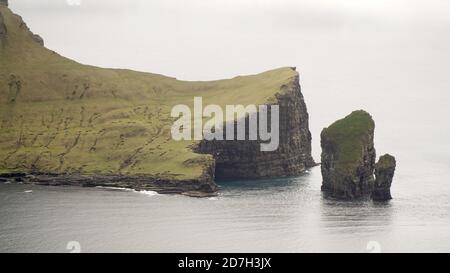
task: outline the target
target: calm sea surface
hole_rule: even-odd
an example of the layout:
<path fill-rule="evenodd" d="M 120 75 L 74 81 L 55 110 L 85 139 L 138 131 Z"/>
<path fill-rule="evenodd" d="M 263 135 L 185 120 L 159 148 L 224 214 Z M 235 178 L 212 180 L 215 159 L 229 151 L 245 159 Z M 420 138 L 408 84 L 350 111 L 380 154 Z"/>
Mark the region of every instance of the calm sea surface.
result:
<path fill-rule="evenodd" d="M 83 252 L 144 252 L 164 252 L 185 251 L 190 252 L 213 251 L 219 252 L 236 251 L 315 252 L 319 251 L 348 252 L 384 251 L 388 252 L 403 251 L 413 252 L 422 251 L 450 251 L 450 203 L 449 184 L 442 180 L 443 174 L 436 170 L 418 167 L 416 174 L 402 169 L 400 165 L 393 189 L 394 199 L 388 203 L 358 202 L 341 202 L 325 199 L 320 192 L 321 177 L 319 168 L 313 168 L 310 173 L 294 178 L 257 181 L 229 181 L 221 183 L 222 188 L 218 197 L 200 199 L 174 195 L 159 195 L 151 192 L 141 193 L 117 189 L 39 186 L 8 184 L 0 184 L 0 252 L 70 252 L 66 249 L 68 242 L 77 241 Z M 434 182 L 439 188 L 431 187 Z"/>

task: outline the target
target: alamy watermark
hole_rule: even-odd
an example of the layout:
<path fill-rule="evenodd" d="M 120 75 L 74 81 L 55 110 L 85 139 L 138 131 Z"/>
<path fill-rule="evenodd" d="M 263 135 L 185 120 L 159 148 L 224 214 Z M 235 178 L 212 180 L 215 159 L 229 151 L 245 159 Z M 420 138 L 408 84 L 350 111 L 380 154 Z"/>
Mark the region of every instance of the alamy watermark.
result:
<path fill-rule="evenodd" d="M 260 151 L 274 151 L 278 149 L 279 143 L 279 105 L 249 105 L 245 106 L 241 105 L 226 105 L 224 110 L 218 105 L 211 104 L 204 107 L 202 97 L 194 97 L 194 101 L 193 112 L 189 106 L 181 104 L 173 107 L 171 113 L 171 117 L 178 118 L 173 124 L 171 130 L 172 138 L 177 141 L 184 140 L 260 140 Z M 203 118 L 211 118 L 204 123 L 203 125 Z M 267 121 L 270 116 L 270 123 Z"/>

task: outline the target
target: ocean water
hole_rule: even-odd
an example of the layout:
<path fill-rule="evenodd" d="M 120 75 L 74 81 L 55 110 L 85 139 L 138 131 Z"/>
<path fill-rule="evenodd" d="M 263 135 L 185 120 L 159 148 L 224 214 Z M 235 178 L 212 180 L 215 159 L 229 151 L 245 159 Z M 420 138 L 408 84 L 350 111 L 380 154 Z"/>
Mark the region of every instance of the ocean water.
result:
<path fill-rule="evenodd" d="M 137 192 L 123 189 L 39 186 L 15 184 L 0 184 L 0 252 L 71 252 L 74 242 L 83 252 L 309 252 L 450 252 L 450 196 L 448 183 L 441 183 L 439 189 L 427 186 L 434 181 L 440 181 L 442 173 L 426 168 L 417 169 L 416 173 L 399 168 L 393 187 L 394 200 L 384 203 L 375 203 L 371 201 L 343 202 L 324 198 L 320 190 L 321 179 L 320 166 L 299 177 L 253 181 L 222 181 L 219 196 L 210 198 L 193 198 L 176 195 L 162 195 L 151 192 Z"/>

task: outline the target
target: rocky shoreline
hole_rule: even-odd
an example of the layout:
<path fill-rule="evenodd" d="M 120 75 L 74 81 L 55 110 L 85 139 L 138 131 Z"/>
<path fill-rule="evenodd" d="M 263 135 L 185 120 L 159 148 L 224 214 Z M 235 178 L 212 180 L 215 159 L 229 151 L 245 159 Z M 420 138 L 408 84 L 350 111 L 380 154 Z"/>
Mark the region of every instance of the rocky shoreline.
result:
<path fill-rule="evenodd" d="M 90 176 L 82 175 L 60 174 L 41 174 L 35 173 L 31 174 L 25 173 L 10 173 L 8 174 L 0 174 L 0 183 L 18 183 L 47 186 L 70 186 L 93 187 L 108 187 L 132 189 L 138 191 L 153 191 L 162 194 L 180 194 L 193 197 L 211 197 L 217 195 L 217 187 L 208 176 L 203 181 L 193 180 L 178 181 L 178 180 L 163 179 L 155 177 L 141 176 L 105 175 L 94 175 Z"/>

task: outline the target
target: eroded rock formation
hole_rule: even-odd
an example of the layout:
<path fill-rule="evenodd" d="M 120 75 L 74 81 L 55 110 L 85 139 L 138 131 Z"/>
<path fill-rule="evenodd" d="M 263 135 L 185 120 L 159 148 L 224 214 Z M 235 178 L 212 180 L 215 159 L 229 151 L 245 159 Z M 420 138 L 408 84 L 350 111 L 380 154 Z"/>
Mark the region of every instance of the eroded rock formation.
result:
<path fill-rule="evenodd" d="M 376 155 L 374 145 L 374 122 L 370 114 L 362 110 L 353 112 L 343 119 L 337 121 L 327 128 L 324 129 L 321 134 L 321 144 L 322 150 L 321 159 L 322 161 L 321 168 L 323 179 L 322 190 L 333 197 L 341 199 L 355 199 L 370 195 L 372 191 L 374 180 L 373 175 Z"/>
<path fill-rule="evenodd" d="M 322 153 L 321 157 L 322 161 L 321 169 L 323 178 L 322 191 L 331 196 L 336 198 L 349 200 L 372 197 L 374 201 L 383 201 L 391 199 L 390 188 L 394 174 L 396 164 L 395 158 L 387 154 L 381 157 L 375 165 L 376 155 L 374 145 L 374 129 L 375 125 L 371 115 L 362 110 L 353 112 L 343 119 L 337 121 L 327 128 L 322 131 L 321 138 Z M 374 171 L 376 178 L 374 180 Z"/>
<path fill-rule="evenodd" d="M 43 38 L 39 35 L 37 34 L 33 34 L 33 40 L 39 44 L 39 45 L 44 46 L 44 42 Z"/>
<path fill-rule="evenodd" d="M 375 166 L 375 179 L 374 188 L 372 194 L 372 199 L 376 201 L 384 201 L 392 199 L 391 192 L 390 190 L 395 170 L 396 166 L 396 161 L 394 157 L 388 154 L 384 154 L 386 155 L 381 156 L 379 160 Z"/>
<path fill-rule="evenodd" d="M 308 122 L 309 118 L 305 102 L 300 88 L 298 75 L 292 78 L 291 82 L 283 86 L 279 93 L 275 95 L 276 102 L 279 106 L 280 111 L 279 116 L 279 146 L 277 150 L 269 152 L 265 151 L 260 151 L 260 141 L 233 141 L 225 140 L 201 141 L 197 149 L 198 152 L 212 154 L 216 161 L 216 178 L 257 178 L 283 176 L 293 176 L 303 173 L 306 169 L 316 164 L 311 156 L 311 135 Z M 248 128 L 247 126 L 246 137 L 248 140 Z M 248 124 L 248 116 L 245 123 Z"/>
<path fill-rule="evenodd" d="M 0 14 L 0 46 L 2 46 L 4 42 L 4 41 L 6 38 L 7 30 L 6 26 L 4 22 L 4 19 L 1 13 Z"/>

